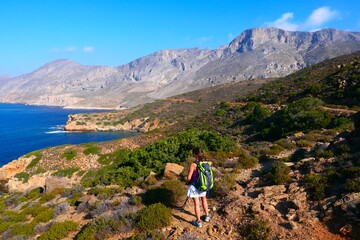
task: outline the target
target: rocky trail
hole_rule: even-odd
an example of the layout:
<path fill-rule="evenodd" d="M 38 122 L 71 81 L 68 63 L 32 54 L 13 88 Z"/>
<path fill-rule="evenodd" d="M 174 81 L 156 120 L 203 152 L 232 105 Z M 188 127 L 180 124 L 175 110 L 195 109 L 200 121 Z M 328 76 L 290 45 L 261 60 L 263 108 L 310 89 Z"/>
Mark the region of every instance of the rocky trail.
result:
<path fill-rule="evenodd" d="M 251 221 L 254 214 L 258 220 L 266 221 L 271 230 L 269 233 L 270 239 L 319 239 L 336 240 L 345 239 L 344 237 L 331 233 L 329 229 L 315 216 L 316 214 L 307 202 L 306 194 L 303 188 L 298 186 L 297 183 L 293 183 L 288 186 L 281 185 L 267 186 L 260 186 L 258 174 L 265 166 L 259 164 L 257 168 L 242 171 L 237 177 L 239 184 L 234 191 L 231 191 L 225 199 L 208 198 L 209 209 L 213 218 L 209 223 L 203 222 L 203 228 L 197 228 L 191 225 L 191 221 L 195 219 L 192 199 L 188 200 L 184 208 L 173 209 L 173 221 L 170 227 L 163 230 L 169 239 L 244 239 L 244 230 Z"/>

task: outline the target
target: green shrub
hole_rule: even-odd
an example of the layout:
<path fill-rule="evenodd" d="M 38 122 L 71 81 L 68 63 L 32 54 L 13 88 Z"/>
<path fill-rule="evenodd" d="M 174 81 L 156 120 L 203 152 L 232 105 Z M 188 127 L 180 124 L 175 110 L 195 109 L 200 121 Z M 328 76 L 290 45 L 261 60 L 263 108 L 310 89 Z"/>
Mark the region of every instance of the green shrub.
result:
<path fill-rule="evenodd" d="M 39 204 L 35 204 L 30 207 L 29 206 L 23 209 L 22 212 L 22 213 L 27 215 L 28 214 L 33 215 L 31 216 L 35 217 L 41 213 L 49 210 L 50 208 L 46 206 L 43 206 Z"/>
<path fill-rule="evenodd" d="M 289 175 L 290 171 L 290 168 L 283 163 L 285 162 L 279 161 L 275 161 L 272 165 L 270 170 L 267 176 L 271 182 L 272 184 L 279 185 L 284 184 L 290 181 L 291 179 Z"/>
<path fill-rule="evenodd" d="M 327 185 L 327 180 L 325 176 L 320 174 L 311 173 L 306 175 L 305 176 L 304 180 L 306 184 L 306 186 L 310 194 L 310 198 L 314 200 L 321 200 L 325 198 L 325 189 Z"/>
<path fill-rule="evenodd" d="M 35 157 L 28 165 L 26 168 L 27 169 L 29 169 L 33 167 L 38 164 L 39 161 L 41 160 L 42 156 L 39 151 L 35 151 L 35 152 L 30 153 L 24 156 L 27 158 L 29 158 L 29 157 L 34 155 Z"/>
<path fill-rule="evenodd" d="M 352 128 L 354 124 L 349 118 L 342 116 L 338 117 L 336 117 L 332 119 L 332 120 L 329 124 L 329 128 L 340 129 L 350 129 Z"/>
<path fill-rule="evenodd" d="M 34 173 L 35 175 L 40 174 L 46 172 L 46 170 L 40 167 L 38 167 L 35 171 Z"/>
<path fill-rule="evenodd" d="M 272 156 L 280 154 L 283 150 L 284 152 L 284 148 L 279 145 L 275 144 L 271 146 L 270 147 L 270 148 L 266 150 L 262 151 L 262 153 L 268 155 Z"/>
<path fill-rule="evenodd" d="M 150 230 L 159 229 L 165 227 L 169 225 L 172 217 L 172 213 L 171 209 L 164 206 L 164 205 L 160 203 L 156 203 L 144 208 L 139 211 L 136 223 L 136 227 L 140 229 L 141 230 L 149 231 Z"/>
<path fill-rule="evenodd" d="M 3 221 L 1 222 L 0 223 L 0 233 L 1 233 L 9 229 L 11 225 L 15 224 L 13 222 Z"/>
<path fill-rule="evenodd" d="M 37 239 L 40 240 L 56 240 L 65 238 L 69 233 L 69 232 L 74 231 L 78 229 L 78 224 L 72 221 L 67 221 L 63 222 L 58 222 L 54 224 L 45 232 Z"/>
<path fill-rule="evenodd" d="M 71 178 L 74 173 L 80 170 L 79 168 L 68 168 L 70 169 L 65 169 L 59 170 L 53 173 L 52 175 L 54 176 L 58 176 Z"/>
<path fill-rule="evenodd" d="M 273 114 L 261 124 L 260 131 L 260 136 L 266 139 L 275 139 L 284 137 L 300 131 L 304 132 L 308 132 L 315 129 L 321 129 L 326 127 L 330 122 L 333 116 L 328 112 L 322 109 L 323 102 L 316 98 L 304 98 L 297 101 L 291 103 L 283 109 L 278 111 Z"/>
<path fill-rule="evenodd" d="M 49 201 L 55 198 L 55 195 L 52 193 L 45 193 L 40 197 L 39 201 L 40 203 L 44 203 Z"/>
<path fill-rule="evenodd" d="M 132 220 L 131 219 L 126 218 L 130 216 L 123 216 L 119 219 L 116 217 L 109 216 L 111 217 L 101 217 L 95 220 L 90 222 L 84 227 L 82 229 L 76 236 L 75 239 L 78 240 L 86 240 L 105 239 L 107 238 L 109 234 L 114 233 L 120 231 L 126 224 L 130 224 L 127 222 Z"/>
<path fill-rule="evenodd" d="M 269 227 L 267 222 L 259 220 L 254 220 L 249 223 L 245 225 L 240 229 L 241 235 L 242 236 L 246 239 L 251 240 L 266 240 L 270 239 L 270 227 Z"/>
<path fill-rule="evenodd" d="M 216 177 L 215 179 L 214 186 L 212 190 L 215 193 L 213 194 L 220 197 L 225 196 L 230 192 L 230 191 L 234 189 L 237 183 L 236 178 L 236 174 L 230 173 L 228 174 L 226 174 L 217 179 Z"/>
<path fill-rule="evenodd" d="M 113 195 L 120 192 L 121 190 L 121 188 L 111 188 L 99 187 L 95 187 L 88 190 L 88 194 L 92 194 L 96 196 L 101 196 L 103 198 L 108 198 Z"/>
<path fill-rule="evenodd" d="M 52 218 L 53 220 L 54 214 L 53 209 L 50 208 L 48 209 L 47 210 L 40 213 L 34 218 L 33 222 L 40 223 L 40 222 L 44 223 L 49 222 Z"/>
<path fill-rule="evenodd" d="M 131 240 L 137 240 L 152 239 L 161 240 L 165 240 L 166 238 L 162 232 L 158 230 L 150 230 L 152 231 L 147 231 L 139 233 L 136 233 L 128 239 Z"/>
<path fill-rule="evenodd" d="M 77 205 L 79 200 L 82 196 L 83 196 L 85 195 L 81 192 L 76 192 L 72 193 L 72 194 L 68 200 L 67 200 L 70 205 L 73 206 Z"/>
<path fill-rule="evenodd" d="M 357 178 L 348 179 L 345 184 L 344 186 L 347 191 L 352 192 L 360 192 L 360 177 L 355 177 Z"/>
<path fill-rule="evenodd" d="M 36 226 L 36 223 L 32 222 L 32 223 L 19 224 L 15 224 L 10 227 L 11 231 L 12 231 L 12 235 L 17 236 L 23 236 L 27 237 L 33 235 L 34 231 L 34 227 Z"/>
<path fill-rule="evenodd" d="M 239 159 L 237 165 L 236 163 L 236 168 L 245 169 L 247 169 L 255 167 L 258 162 L 258 159 L 248 154 L 243 150 L 242 149 L 239 155 Z"/>
<path fill-rule="evenodd" d="M 69 149 L 65 151 L 61 156 L 61 158 L 65 158 L 70 161 L 71 160 L 77 155 L 77 150 L 75 149 Z"/>
<path fill-rule="evenodd" d="M 178 204 L 180 200 L 184 197 L 186 192 L 186 188 L 185 185 L 178 180 L 168 180 L 170 181 L 166 181 L 159 187 L 155 187 L 157 188 L 150 189 L 144 193 L 143 198 L 142 198 L 144 203 L 147 204 L 159 203 L 160 202 L 167 206 L 174 206 Z"/>
<path fill-rule="evenodd" d="M 22 222 L 26 221 L 26 214 L 25 214 L 21 212 L 20 213 L 15 211 L 6 211 L 2 213 L 2 218 L 9 222 L 15 222 L 13 223 Z"/>
<path fill-rule="evenodd" d="M 25 172 L 22 172 L 15 174 L 14 177 L 20 179 L 18 180 L 22 180 L 23 183 L 27 183 L 30 177 L 31 176 L 27 173 Z"/>
<path fill-rule="evenodd" d="M 95 155 L 99 153 L 101 149 L 97 146 L 93 144 L 95 143 L 89 143 L 85 145 L 87 146 L 86 147 L 83 152 L 86 155 L 94 154 Z"/>
<path fill-rule="evenodd" d="M 39 187 L 37 188 L 35 188 L 28 192 L 26 195 L 28 199 L 35 199 L 39 197 L 40 197 L 41 193 L 42 193 L 42 189 Z"/>
<path fill-rule="evenodd" d="M 166 162 L 180 163 L 191 156 L 191 150 L 197 146 L 203 147 L 205 151 L 222 152 L 230 152 L 236 149 L 236 143 L 232 139 L 222 136 L 216 132 L 212 131 L 201 131 L 197 129 L 190 129 L 176 135 L 150 144 L 144 147 L 135 150 L 130 153 L 126 151 L 120 151 L 106 159 L 104 163 L 112 163 L 95 172 L 96 171 L 90 171 L 82 177 L 81 184 L 86 187 L 101 185 L 110 185 L 115 184 L 124 187 L 130 187 L 140 183 L 141 179 L 145 178 L 151 171 L 156 172 L 163 172 Z"/>
<path fill-rule="evenodd" d="M 309 147 L 313 146 L 313 143 L 312 142 L 305 139 L 300 139 L 296 141 L 296 145 L 299 147 Z"/>

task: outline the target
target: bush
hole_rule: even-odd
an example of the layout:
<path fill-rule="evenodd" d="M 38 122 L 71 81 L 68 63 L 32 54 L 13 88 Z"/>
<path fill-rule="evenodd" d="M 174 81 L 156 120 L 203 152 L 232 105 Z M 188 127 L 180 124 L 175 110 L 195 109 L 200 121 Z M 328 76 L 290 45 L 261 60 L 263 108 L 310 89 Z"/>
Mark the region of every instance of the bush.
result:
<path fill-rule="evenodd" d="M 48 222 L 53 219 L 54 215 L 53 209 L 50 208 L 45 211 L 41 212 L 34 218 L 33 222 L 39 223 L 41 223 L 39 222 L 44 223 Z"/>
<path fill-rule="evenodd" d="M 44 203 L 49 201 L 55 198 L 55 195 L 52 193 L 44 193 L 39 200 L 40 203 Z"/>
<path fill-rule="evenodd" d="M 102 239 L 106 239 L 109 234 L 112 233 L 119 231 L 125 226 L 123 225 L 129 224 L 129 216 L 118 216 L 114 215 L 116 216 L 102 217 L 101 217 L 94 221 L 92 221 L 83 227 L 82 229 L 75 237 L 76 240 L 89 240 Z M 130 220 L 131 222 L 131 217 Z"/>
<path fill-rule="evenodd" d="M 27 237 L 32 235 L 34 232 L 34 230 L 36 223 L 32 222 L 33 223 L 18 224 L 12 225 L 10 228 L 13 236 L 23 236 Z"/>
<path fill-rule="evenodd" d="M 186 193 L 186 189 L 185 185 L 178 180 L 171 180 L 165 182 L 159 187 L 151 189 L 150 189 L 146 192 L 145 193 L 143 197 L 143 201 L 145 204 L 149 204 L 158 203 L 160 202 L 167 206 L 174 206 L 178 204 L 180 200 L 184 197 Z"/>
<path fill-rule="evenodd" d="M 299 131 L 308 132 L 312 130 L 325 128 L 330 122 L 333 116 L 328 112 L 321 109 L 323 102 L 316 98 L 304 98 L 297 101 L 291 103 L 283 109 L 278 111 L 273 114 L 263 122 L 260 128 L 260 137 L 267 139 L 275 139 L 285 137 Z"/>
<path fill-rule="evenodd" d="M 165 227 L 169 225 L 172 217 L 172 213 L 171 209 L 167 207 L 160 203 L 156 203 L 151 205 L 140 210 L 137 217 L 136 223 L 136 227 L 143 231 L 147 231 L 151 230 L 158 229 Z"/>
<path fill-rule="evenodd" d="M 26 155 L 25 154 L 25 158 L 28 158 L 32 156 L 35 156 L 35 158 L 30 162 L 26 168 L 27 169 L 29 169 L 33 167 L 38 164 L 39 161 L 41 160 L 42 156 L 39 152 L 40 151 L 37 151 L 30 153 Z"/>
<path fill-rule="evenodd" d="M 203 147 L 205 151 L 224 152 L 229 152 L 236 149 L 236 143 L 232 139 L 224 137 L 213 131 L 202 131 L 195 129 L 189 129 L 174 136 L 152 143 L 149 145 L 135 150 L 130 153 L 122 151 L 119 155 L 109 156 L 109 159 L 102 159 L 103 163 L 112 163 L 96 172 L 90 170 L 82 179 L 81 184 L 86 187 L 101 185 L 107 185 L 116 184 L 122 187 L 130 187 L 140 183 L 144 177 L 148 176 L 151 171 L 156 172 L 163 172 L 166 162 L 180 163 L 191 156 L 191 151 L 194 147 L 199 146 Z"/>
<path fill-rule="evenodd" d="M 250 222 L 240 229 L 241 235 L 242 236 L 249 240 L 265 240 L 270 239 L 270 227 L 269 227 L 267 222 L 258 220 L 254 220 Z"/>
<path fill-rule="evenodd" d="M 344 186 L 347 191 L 352 192 L 360 192 L 360 177 L 355 177 L 357 178 L 349 179 L 347 180 Z"/>
<path fill-rule="evenodd" d="M 68 234 L 69 232 L 74 231 L 78 229 L 78 224 L 72 221 L 66 221 L 64 222 L 58 222 L 51 226 L 49 230 L 43 233 L 38 239 L 39 240 L 56 240 L 65 238 Z"/>
<path fill-rule="evenodd" d="M 311 173 L 306 175 L 305 176 L 304 180 L 306 184 L 306 186 L 310 194 L 310 198 L 314 200 L 321 200 L 325 198 L 325 189 L 327 185 L 327 181 L 326 177 L 320 174 Z"/>
<path fill-rule="evenodd" d="M 80 170 L 79 168 L 68 168 L 70 169 L 65 169 L 59 170 L 53 173 L 52 175 L 54 176 L 58 176 L 71 178 L 73 174 L 74 173 Z"/>
<path fill-rule="evenodd" d="M 94 145 L 94 143 L 88 143 L 87 145 L 86 143 L 86 147 L 84 151 L 82 152 L 86 155 L 94 154 L 95 155 L 99 153 L 101 149 L 100 147 Z"/>
<path fill-rule="evenodd" d="M 77 154 L 77 150 L 75 149 L 69 149 L 65 151 L 61 156 L 61 158 L 65 158 L 69 161 L 73 159 Z"/>
<path fill-rule="evenodd" d="M 38 187 L 39 188 L 35 188 L 28 192 L 26 195 L 28 198 L 29 199 L 35 199 L 39 197 L 40 197 L 41 193 L 43 192 L 42 188 Z"/>
<path fill-rule="evenodd" d="M 31 176 L 27 173 L 25 172 L 22 172 L 15 174 L 14 177 L 20 179 L 18 180 L 22 180 L 23 183 L 27 183 L 30 177 Z"/>
<path fill-rule="evenodd" d="M 152 239 L 161 240 L 165 240 L 166 238 L 162 232 L 158 230 L 151 230 L 153 231 L 148 231 L 139 233 L 135 233 L 129 240 L 137 240 Z"/>
<path fill-rule="evenodd" d="M 242 149 L 239 155 L 239 159 L 237 165 L 236 163 L 236 168 L 245 169 L 247 169 L 255 167 L 258 162 L 258 159 L 248 154 L 243 150 Z"/>
<path fill-rule="evenodd" d="M 290 168 L 287 166 L 281 161 L 275 161 L 272 165 L 270 170 L 267 176 L 271 182 L 272 184 L 279 185 L 284 184 L 290 181 L 291 179 L 289 175 L 290 171 Z"/>
<path fill-rule="evenodd" d="M 220 197 L 225 196 L 232 190 L 233 190 L 237 183 L 235 174 L 229 174 L 231 173 L 223 175 L 219 178 L 215 178 L 214 186 L 212 190 L 215 193 L 213 194 Z"/>

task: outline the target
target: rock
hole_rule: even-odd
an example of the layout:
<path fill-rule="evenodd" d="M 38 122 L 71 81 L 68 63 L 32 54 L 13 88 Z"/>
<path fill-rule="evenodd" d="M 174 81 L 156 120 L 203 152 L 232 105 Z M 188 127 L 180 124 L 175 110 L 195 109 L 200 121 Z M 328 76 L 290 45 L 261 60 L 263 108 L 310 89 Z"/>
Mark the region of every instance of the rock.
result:
<path fill-rule="evenodd" d="M 255 177 L 253 178 L 248 182 L 246 186 L 248 187 L 246 188 L 250 188 L 256 185 L 260 182 L 260 178 L 259 177 Z"/>
<path fill-rule="evenodd" d="M 72 184 L 71 180 L 65 177 L 53 176 L 48 176 L 45 181 L 45 190 L 48 194 L 56 189 L 68 188 L 72 188 Z"/>
<path fill-rule="evenodd" d="M 184 167 L 180 165 L 173 163 L 167 163 L 165 167 L 164 173 L 164 177 L 170 179 L 177 179 L 184 169 Z"/>
<path fill-rule="evenodd" d="M 0 181 L 7 181 L 15 175 L 25 170 L 28 165 L 36 156 L 33 155 L 28 158 L 22 157 L 9 163 L 5 165 L 0 168 Z"/>
<path fill-rule="evenodd" d="M 286 187 L 283 185 L 275 185 L 273 186 L 267 186 L 262 189 L 263 191 L 264 196 L 267 197 L 271 196 L 280 195 L 286 191 Z"/>
<path fill-rule="evenodd" d="M 44 176 L 38 175 L 34 175 L 25 183 L 20 180 L 19 180 L 16 178 L 11 178 L 6 185 L 10 193 L 15 192 L 21 192 L 28 191 L 32 189 L 37 188 L 39 187 L 44 188 L 45 184 L 45 181 L 46 177 Z"/>
<path fill-rule="evenodd" d="M 297 224 L 293 221 L 291 221 L 289 222 L 292 230 L 296 230 L 298 228 Z"/>
<path fill-rule="evenodd" d="M 148 176 L 146 177 L 145 182 L 147 182 L 151 181 L 151 179 L 155 178 L 156 174 L 155 172 L 150 172 Z"/>

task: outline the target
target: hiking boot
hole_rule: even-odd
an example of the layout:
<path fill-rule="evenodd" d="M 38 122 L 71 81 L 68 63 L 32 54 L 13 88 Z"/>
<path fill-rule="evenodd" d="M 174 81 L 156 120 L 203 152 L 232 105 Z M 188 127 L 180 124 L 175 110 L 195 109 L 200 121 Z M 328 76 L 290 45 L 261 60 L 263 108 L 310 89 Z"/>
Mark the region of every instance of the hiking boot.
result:
<path fill-rule="evenodd" d="M 211 215 L 206 215 L 204 220 L 205 222 L 209 222 L 211 218 Z"/>
<path fill-rule="evenodd" d="M 191 222 L 192 224 L 193 225 L 200 228 L 201 226 L 202 228 L 202 223 L 195 220 L 194 220 Z"/>

